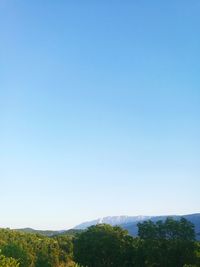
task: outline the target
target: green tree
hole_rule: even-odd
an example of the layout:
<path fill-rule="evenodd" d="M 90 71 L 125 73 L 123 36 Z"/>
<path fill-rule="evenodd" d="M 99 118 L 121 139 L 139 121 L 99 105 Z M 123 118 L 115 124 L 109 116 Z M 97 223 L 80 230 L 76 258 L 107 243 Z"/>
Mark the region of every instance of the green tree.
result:
<path fill-rule="evenodd" d="M 141 241 L 140 251 L 142 251 L 141 255 L 143 255 L 144 261 L 143 266 L 151 266 L 168 267 L 170 266 L 181 267 L 185 264 L 194 264 L 196 259 L 195 254 L 195 233 L 193 224 L 183 218 L 179 221 L 175 220 L 172 218 L 167 218 L 164 222 L 160 221 L 156 222 L 148 221 L 143 222 L 138 224 L 138 232 L 142 242 Z"/>
<path fill-rule="evenodd" d="M 15 259 L 20 263 L 20 267 L 26 267 L 31 265 L 32 260 L 29 253 L 27 249 L 24 248 L 18 244 L 14 243 L 10 243 L 2 247 L 2 254 L 3 254 L 8 257 L 11 257 Z"/>
<path fill-rule="evenodd" d="M 128 267 L 133 266 L 134 258 L 134 246 L 133 237 L 129 236 L 127 231 L 123 230 L 119 227 L 113 227 L 109 225 L 103 224 L 99 225 L 88 227 L 88 230 L 78 235 L 74 242 L 74 258 L 76 262 L 82 265 L 90 267 L 124 267 Z"/>
<path fill-rule="evenodd" d="M 27 233 L 6 229 L 0 229 L 0 249 L 2 250 L 2 254 L 7 257 L 11 257 L 17 259 L 20 264 L 20 267 L 65 267 L 73 263 L 72 258 L 72 245 L 73 245 L 72 241 L 73 235 L 67 236 L 62 236 L 48 237 L 38 234 Z"/>
<path fill-rule="evenodd" d="M 6 257 L 4 255 L 0 255 L 0 267 L 19 267 L 19 264 L 15 259 Z"/>

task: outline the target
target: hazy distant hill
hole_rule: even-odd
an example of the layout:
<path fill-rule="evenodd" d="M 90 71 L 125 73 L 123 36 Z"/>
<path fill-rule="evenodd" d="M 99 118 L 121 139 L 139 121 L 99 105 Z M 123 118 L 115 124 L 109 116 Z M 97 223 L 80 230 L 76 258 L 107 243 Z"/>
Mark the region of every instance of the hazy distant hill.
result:
<path fill-rule="evenodd" d="M 103 223 L 113 225 L 118 225 L 125 229 L 129 231 L 129 233 L 133 236 L 137 236 L 138 231 L 137 224 L 140 222 L 147 220 L 151 220 L 155 222 L 159 220 L 164 220 L 168 217 L 173 217 L 173 218 L 178 220 L 182 217 L 183 217 L 192 222 L 195 226 L 195 230 L 197 235 L 197 239 L 200 240 L 200 213 L 196 213 L 198 214 L 193 214 L 178 216 L 180 215 L 164 216 L 111 216 L 105 217 L 90 221 L 82 223 L 74 227 L 73 229 L 56 231 L 46 230 L 36 230 L 31 228 L 15 229 L 18 231 L 29 233 L 31 233 L 40 234 L 45 236 L 66 235 L 64 234 L 70 235 L 74 235 L 79 232 L 83 230 L 88 228 L 90 226 Z"/>
<path fill-rule="evenodd" d="M 137 236 L 138 230 L 137 226 L 138 222 L 141 222 L 149 219 L 155 222 L 159 220 L 164 220 L 168 217 L 173 217 L 173 218 L 178 220 L 182 217 L 183 217 L 192 222 L 195 226 L 195 230 L 197 235 L 197 239 L 200 240 L 200 213 L 196 214 L 192 214 L 179 216 L 180 215 L 164 216 L 115 216 L 100 218 L 96 220 L 85 222 L 76 226 L 74 229 L 85 229 L 90 226 L 102 223 L 106 223 L 112 225 L 118 225 L 127 230 L 128 230 L 131 235 L 136 236 Z"/>
<path fill-rule="evenodd" d="M 20 229 L 15 229 L 16 231 L 28 233 L 39 234 L 45 236 L 52 237 L 58 235 L 74 235 L 78 233 L 83 230 L 73 229 L 66 230 L 62 230 L 58 231 L 60 230 L 55 231 L 51 230 L 37 230 L 30 228 L 24 228 Z"/>
<path fill-rule="evenodd" d="M 46 230 L 37 230 L 30 228 L 23 228 L 19 229 L 14 229 L 17 231 L 28 233 L 40 234 L 46 236 L 52 236 L 57 235 L 63 232 L 64 231 L 60 231 Z"/>

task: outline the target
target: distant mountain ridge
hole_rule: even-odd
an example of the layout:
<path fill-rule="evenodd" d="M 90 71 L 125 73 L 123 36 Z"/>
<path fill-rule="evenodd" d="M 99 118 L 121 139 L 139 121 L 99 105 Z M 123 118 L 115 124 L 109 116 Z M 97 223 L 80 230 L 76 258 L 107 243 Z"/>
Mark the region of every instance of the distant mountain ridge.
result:
<path fill-rule="evenodd" d="M 171 217 L 177 220 L 180 220 L 180 218 L 184 218 L 188 220 L 193 223 L 195 227 L 196 237 L 199 241 L 200 239 L 200 213 L 195 213 L 197 214 L 180 215 L 176 215 L 158 216 L 111 216 L 105 217 L 90 221 L 82 223 L 74 227 L 74 229 L 79 229 L 83 230 L 93 225 L 95 225 L 103 223 L 109 224 L 113 226 L 118 225 L 127 230 L 133 236 L 137 236 L 138 232 L 138 229 L 137 224 L 144 221 L 148 220 L 152 220 L 154 222 L 161 220 L 162 221 L 166 219 L 167 217 Z"/>
<path fill-rule="evenodd" d="M 12 229 L 19 232 L 34 234 L 35 234 L 51 237 L 63 235 L 66 235 L 73 236 L 78 233 L 82 231 L 80 230 L 73 229 L 65 230 L 38 230 L 31 228 L 23 228 L 19 229 Z"/>
<path fill-rule="evenodd" d="M 84 230 L 93 225 L 102 224 L 102 223 L 109 224 L 113 226 L 118 225 L 129 232 L 129 234 L 133 236 L 137 236 L 138 232 L 138 229 L 137 224 L 144 221 L 149 220 L 153 220 L 151 221 L 155 222 L 159 220 L 164 220 L 168 217 L 171 217 L 177 220 L 180 220 L 180 218 L 184 218 L 188 220 L 194 224 L 195 228 L 196 236 L 197 240 L 200 240 L 200 213 L 195 213 L 197 214 L 179 215 L 155 216 L 109 216 L 90 221 L 84 222 L 78 225 L 71 229 L 67 230 L 59 230 L 55 231 L 47 230 L 36 230 L 31 228 L 15 229 L 17 231 L 38 234 L 51 237 L 51 236 L 62 235 L 74 235 Z"/>
<path fill-rule="evenodd" d="M 19 229 L 14 229 L 15 231 L 27 233 L 38 234 L 51 237 L 51 236 L 58 235 L 64 232 L 66 231 L 64 231 L 44 230 L 36 230 L 32 228 L 23 228 Z"/>
<path fill-rule="evenodd" d="M 129 223 L 138 222 L 150 219 L 153 217 L 149 216 L 106 216 L 108 217 L 99 218 L 95 220 L 84 222 L 74 227 L 74 229 L 79 229 L 83 230 L 89 227 L 90 226 L 105 223 L 105 224 L 109 224 L 113 226 L 116 225 L 128 224 Z"/>

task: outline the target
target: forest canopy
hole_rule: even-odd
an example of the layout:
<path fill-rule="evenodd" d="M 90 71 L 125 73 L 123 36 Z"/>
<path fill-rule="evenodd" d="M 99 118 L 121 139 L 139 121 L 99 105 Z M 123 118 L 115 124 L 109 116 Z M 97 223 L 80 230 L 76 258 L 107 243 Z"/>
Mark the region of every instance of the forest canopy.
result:
<path fill-rule="evenodd" d="M 27 233 L 6 229 L 0 229 L 0 267 L 95 267 L 172 267 L 200 266 L 200 243 L 195 240 L 195 236 L 194 225 L 185 219 L 177 221 L 168 217 L 165 221 L 160 221 L 154 222 L 150 221 L 145 221 L 138 224 L 138 237 L 131 237 L 128 232 L 118 226 L 112 226 L 105 224 L 100 224 L 89 227 L 86 231 L 71 232 L 68 234 L 60 234 L 50 237 L 39 234 Z"/>

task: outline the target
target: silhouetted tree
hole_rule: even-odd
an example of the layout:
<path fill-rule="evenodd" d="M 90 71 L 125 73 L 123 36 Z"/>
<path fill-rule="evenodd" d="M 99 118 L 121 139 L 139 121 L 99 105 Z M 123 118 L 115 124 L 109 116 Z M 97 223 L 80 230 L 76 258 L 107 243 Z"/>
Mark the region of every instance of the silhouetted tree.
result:
<path fill-rule="evenodd" d="M 162 221 L 155 222 L 150 221 L 146 221 L 138 224 L 138 232 L 139 236 L 143 242 L 140 248 L 141 251 L 145 260 L 144 266 L 154 266 L 167 267 L 172 266 L 179 267 L 183 267 L 184 264 L 191 264 L 195 263 L 195 234 L 194 227 L 192 223 L 183 218 L 179 221 L 172 218 L 167 218 L 164 222 Z"/>
<path fill-rule="evenodd" d="M 113 227 L 109 225 L 104 224 L 88 227 L 88 230 L 82 233 L 75 239 L 74 246 L 74 255 L 75 261 L 85 266 L 92 267 L 126 267 L 134 266 L 134 261 L 135 251 L 133 239 L 131 236 L 129 236 L 127 231 L 123 230 L 119 227 Z"/>

